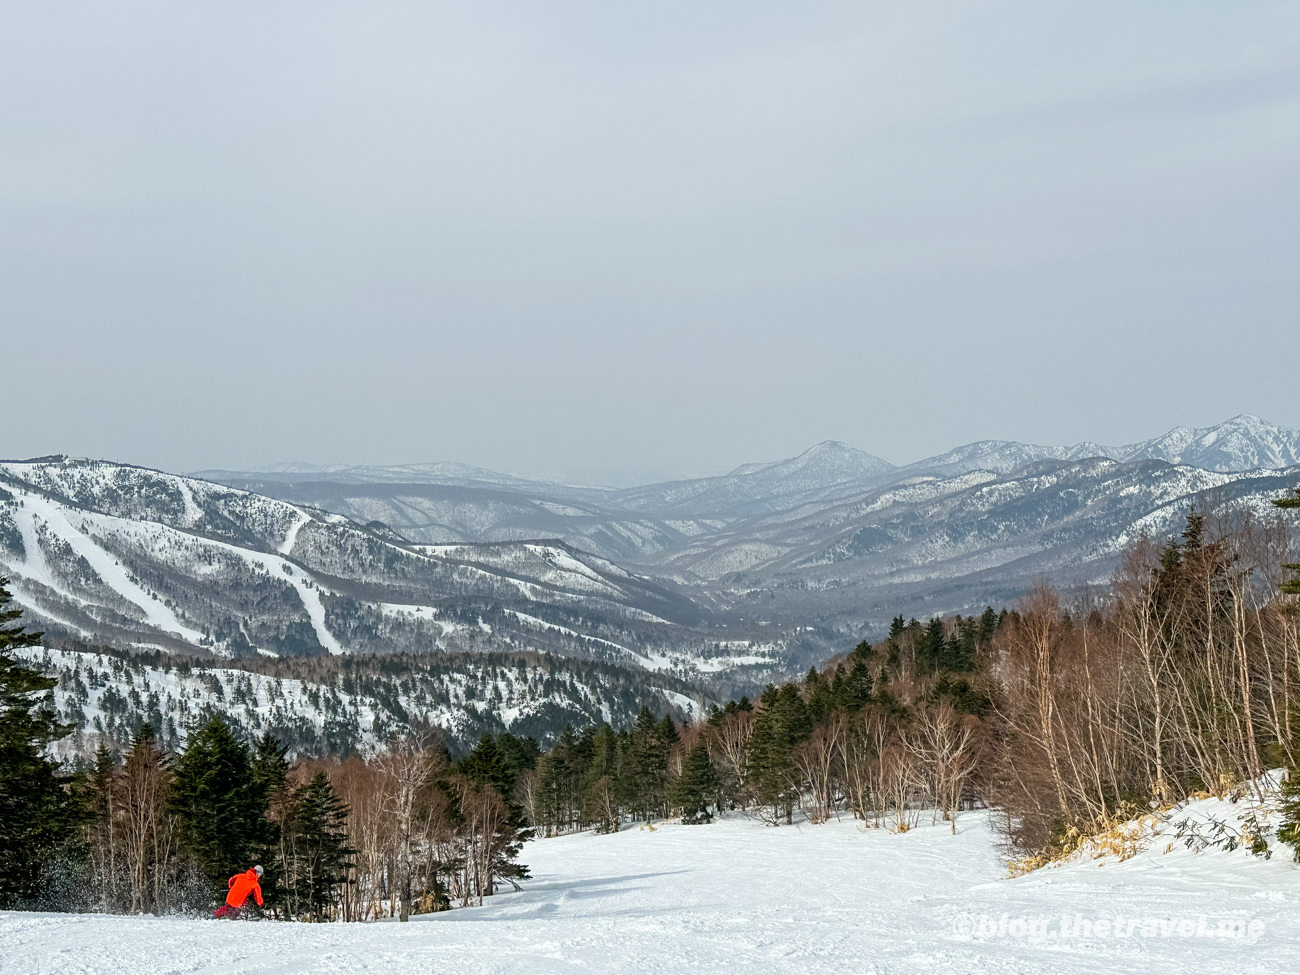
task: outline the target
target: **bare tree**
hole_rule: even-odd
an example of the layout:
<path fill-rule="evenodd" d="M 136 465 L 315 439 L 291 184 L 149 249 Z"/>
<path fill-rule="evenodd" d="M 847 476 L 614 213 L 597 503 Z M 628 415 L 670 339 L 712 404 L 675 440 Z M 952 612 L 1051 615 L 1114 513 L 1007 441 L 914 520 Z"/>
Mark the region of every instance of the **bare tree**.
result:
<path fill-rule="evenodd" d="M 380 774 L 384 808 L 390 820 L 396 854 L 396 895 L 400 905 L 398 915 L 400 922 L 409 921 L 411 910 L 411 889 L 413 852 L 420 801 L 446 763 L 437 736 L 426 726 L 390 740 L 386 751 L 377 757 L 375 764 Z"/>

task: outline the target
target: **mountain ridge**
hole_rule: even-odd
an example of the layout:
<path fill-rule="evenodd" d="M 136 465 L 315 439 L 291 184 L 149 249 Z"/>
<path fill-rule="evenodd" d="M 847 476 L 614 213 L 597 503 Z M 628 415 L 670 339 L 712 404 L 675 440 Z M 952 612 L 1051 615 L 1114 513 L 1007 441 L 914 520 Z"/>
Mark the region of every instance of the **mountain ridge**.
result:
<path fill-rule="evenodd" d="M 914 473 L 984 469 L 1005 473 L 1038 460 L 1075 460 L 1098 455 L 1121 461 L 1152 459 L 1222 472 L 1286 468 L 1300 463 L 1300 432 L 1243 412 L 1219 424 L 1198 428 L 1178 426 L 1159 436 L 1121 446 L 1109 446 L 1088 440 L 1072 445 L 1042 445 L 1003 440 L 977 440 L 917 461 L 898 465 L 836 440 L 822 441 L 790 459 L 745 463 L 722 475 L 657 482 L 629 488 L 577 484 L 506 474 L 451 461 L 385 466 L 347 465 L 315 465 L 302 462 L 283 462 L 258 470 L 235 471 L 214 469 L 191 472 L 187 476 L 220 482 L 254 479 L 356 483 L 435 483 L 462 486 L 491 484 L 548 493 L 558 490 L 590 493 L 591 497 L 627 503 L 641 495 L 659 493 L 676 498 L 724 482 L 748 481 L 754 483 L 795 477 L 809 468 L 823 475 L 806 486 L 829 489 L 839 483 L 885 476 L 909 476 Z M 851 472 L 851 477 L 840 476 L 837 471 Z"/>
<path fill-rule="evenodd" d="M 753 681 L 798 670 L 882 632 L 892 618 L 1007 607 L 1040 580 L 1068 587 L 1100 581 L 1112 571 L 1124 546 L 1140 536 L 1173 537 L 1188 512 L 1233 506 L 1276 518 L 1269 502 L 1300 482 L 1300 466 L 1223 472 L 1136 454 L 1155 453 L 1227 462 L 1288 460 L 1291 432 L 1244 415 L 1212 428 L 1181 428 L 1124 450 L 1085 443 L 1062 449 L 986 440 L 902 469 L 836 441 L 823 442 L 787 461 L 739 466 L 727 475 L 621 490 L 491 482 L 464 467 L 415 472 L 472 483 L 343 482 L 304 479 L 208 481 L 128 465 L 56 457 L 0 464 L 0 572 L 13 578 L 15 595 L 41 626 L 72 640 L 236 656 L 529 651 L 597 660 L 716 683 Z"/>

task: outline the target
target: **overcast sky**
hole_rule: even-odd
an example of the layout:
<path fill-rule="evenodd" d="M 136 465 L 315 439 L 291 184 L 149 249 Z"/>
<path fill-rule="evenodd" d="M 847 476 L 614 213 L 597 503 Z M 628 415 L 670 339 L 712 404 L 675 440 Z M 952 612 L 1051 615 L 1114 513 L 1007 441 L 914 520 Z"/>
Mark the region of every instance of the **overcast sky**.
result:
<path fill-rule="evenodd" d="M 837 438 L 900 464 L 973 439 L 1127 442 L 1249 411 L 1300 428 L 1300 4 L 1161 2 L 612 2 L 225 3 L 7 3 L 0 7 L 0 321 L 5 370 L 0 456 L 69 452 L 181 470 L 254 467 L 280 460 L 385 464 L 453 459 L 515 473 L 711 474 Z"/>

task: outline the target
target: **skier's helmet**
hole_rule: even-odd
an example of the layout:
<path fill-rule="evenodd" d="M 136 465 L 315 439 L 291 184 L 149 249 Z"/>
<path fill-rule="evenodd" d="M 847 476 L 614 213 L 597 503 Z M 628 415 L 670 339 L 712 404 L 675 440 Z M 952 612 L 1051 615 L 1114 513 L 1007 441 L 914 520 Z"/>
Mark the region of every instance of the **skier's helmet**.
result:
<path fill-rule="evenodd" d="M 253 868 L 258 877 L 263 876 L 263 868 L 261 865 L 257 865 Z"/>

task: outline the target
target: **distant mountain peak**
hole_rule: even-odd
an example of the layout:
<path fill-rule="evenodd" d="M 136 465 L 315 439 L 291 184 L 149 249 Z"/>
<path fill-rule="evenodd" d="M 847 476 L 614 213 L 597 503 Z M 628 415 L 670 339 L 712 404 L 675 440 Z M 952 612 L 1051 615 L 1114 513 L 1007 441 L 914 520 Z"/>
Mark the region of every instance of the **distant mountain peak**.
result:
<path fill-rule="evenodd" d="M 1114 449 L 1118 459 L 1131 460 L 1150 458 L 1221 472 L 1284 468 L 1300 463 L 1300 432 L 1271 423 L 1255 415 L 1242 413 L 1218 425 L 1202 428 L 1177 427 L 1160 437 Z"/>
<path fill-rule="evenodd" d="M 1105 457 L 1119 461 L 1157 460 L 1222 473 L 1280 469 L 1300 464 L 1300 433 L 1250 414 L 1240 414 L 1222 423 L 1203 428 L 1176 427 L 1157 438 L 1121 446 L 1105 446 L 1090 441 L 1068 446 L 1049 446 L 990 440 L 975 442 L 906 466 L 900 470 L 949 475 L 982 469 L 1004 474 L 1033 462 L 1043 460 L 1078 460 L 1090 457 Z"/>
<path fill-rule="evenodd" d="M 745 464 L 731 472 L 728 477 L 753 475 L 761 472 L 788 473 L 803 471 L 817 471 L 832 476 L 842 474 L 845 479 L 880 474 L 893 470 L 895 466 L 878 457 L 839 441 L 827 440 L 818 443 L 792 458 L 773 462 Z"/>

